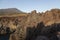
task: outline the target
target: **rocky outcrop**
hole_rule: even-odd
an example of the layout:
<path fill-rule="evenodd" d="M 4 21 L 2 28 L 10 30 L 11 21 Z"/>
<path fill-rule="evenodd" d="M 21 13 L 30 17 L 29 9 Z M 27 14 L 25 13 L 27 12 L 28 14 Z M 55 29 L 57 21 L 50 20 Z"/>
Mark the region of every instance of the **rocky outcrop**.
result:
<path fill-rule="evenodd" d="M 4 37 L 7 36 L 8 38 L 7 33 L 9 36 L 10 37 L 6 40 L 15 40 L 14 38 L 16 38 L 16 40 L 23 40 L 25 39 L 26 35 L 26 31 L 27 27 L 32 27 L 30 28 L 34 27 L 37 28 L 37 24 L 43 22 L 44 25 L 46 26 L 56 23 L 60 23 L 60 9 L 53 9 L 49 10 L 45 12 L 39 13 L 41 12 L 37 13 L 36 10 L 33 11 L 29 13 L 21 13 L 9 14 L 5 13 L 5 15 L 1 13 L 0 18 L 0 35 L 3 35 Z M 41 26 L 40 25 L 40 27 L 41 27 Z"/>

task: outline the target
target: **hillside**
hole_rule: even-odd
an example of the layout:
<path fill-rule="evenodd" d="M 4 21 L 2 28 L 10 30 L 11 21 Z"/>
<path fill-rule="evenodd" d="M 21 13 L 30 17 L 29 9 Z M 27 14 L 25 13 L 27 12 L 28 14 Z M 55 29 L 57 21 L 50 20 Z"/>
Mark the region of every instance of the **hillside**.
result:
<path fill-rule="evenodd" d="M 3 22 L 3 20 L 9 20 L 7 21 L 11 20 L 9 21 L 14 20 L 14 23 L 17 19 L 18 20 L 17 23 L 20 24 L 22 25 L 20 26 L 26 26 L 24 27 L 33 26 L 35 25 L 36 27 L 37 23 L 42 22 L 46 25 L 50 25 L 54 23 L 60 23 L 60 9 L 52 9 L 45 12 L 39 13 L 35 12 L 37 11 L 35 10 L 29 13 L 25 13 L 20 11 L 17 9 L 12 8 L 10 9 L 1 9 L 0 12 L 0 18 Z M 9 12 L 12 11 L 12 13 Z M 5 10 L 5 11 L 4 12 L 4 10 Z M 2 12 L 4 13 L 1 13 Z M 6 13 L 7 12 L 9 13 Z M 18 14 L 18 12 L 19 12 L 19 13 Z"/>
<path fill-rule="evenodd" d="M 0 9 L 0 14 L 8 14 L 19 13 L 24 13 L 16 8 L 8 8 L 6 9 Z"/>
<path fill-rule="evenodd" d="M 39 22 L 43 22 L 45 25 L 49 25 L 54 23 L 60 23 L 59 19 L 60 20 L 60 9 L 52 9 L 42 13 L 37 13 L 36 10 L 35 10 L 29 13 L 25 13 L 18 10 L 18 9 L 16 9 L 16 8 L 14 9 L 14 8 L 11 8 L 11 9 L 2 9 L 0 10 L 0 18 L 4 18 L 4 19 L 7 18 L 8 20 L 12 20 L 13 19 L 19 20 L 20 22 L 22 21 L 24 23 L 23 20 L 25 20 L 25 23 L 24 26 L 33 26 L 33 25 L 37 25 L 37 23 L 39 23 Z M 1 10 L 3 10 L 2 12 L 4 12 L 4 13 L 1 13 Z M 13 11 L 11 14 L 10 11 Z M 8 12 L 7 14 L 6 12 Z M 7 10 L 9 10 L 7 11 Z M 4 18 L 4 17 L 6 17 Z M 20 20 L 22 20 L 20 21 Z M 5 11 L 4 10 L 5 10 Z M 20 18 L 21 17 L 21 18 Z M 19 18 L 19 19 L 18 18 Z M 18 22 L 18 21 L 17 21 Z M 20 24 L 21 24 L 21 23 Z"/>
<path fill-rule="evenodd" d="M 34 27 L 35 26 L 36 27 L 38 23 L 43 22 L 45 26 L 46 26 L 56 23 L 60 23 L 60 9 L 52 9 L 45 12 L 39 13 L 36 12 L 36 10 L 34 10 L 29 13 L 25 13 L 13 8 L 14 9 L 1 9 L 0 12 L 0 28 L 2 27 L 4 30 L 0 31 L 0 34 L 6 34 L 6 30 L 5 32 L 6 29 L 4 28 L 8 28 L 6 27 L 10 28 L 10 32 L 9 33 L 14 31 L 15 29 L 17 34 L 18 33 L 18 34 L 14 35 L 16 34 L 13 35 L 17 37 L 15 38 L 18 39 L 17 36 L 18 35 L 18 37 L 22 36 L 22 39 L 24 39 L 26 35 L 26 28 L 29 27 Z M 0 29 L 0 30 L 1 30 L 2 29 Z M 11 39 L 10 38 L 10 40 L 11 40 Z"/>
<path fill-rule="evenodd" d="M 26 13 L 19 10 L 16 8 L 9 8 L 5 9 L 0 9 L 0 17 L 4 16 L 3 17 L 9 16 L 8 17 L 15 16 L 19 15 L 17 16 L 22 15 L 24 16 L 25 14 Z M 21 15 L 21 13 L 22 13 L 22 14 Z"/>

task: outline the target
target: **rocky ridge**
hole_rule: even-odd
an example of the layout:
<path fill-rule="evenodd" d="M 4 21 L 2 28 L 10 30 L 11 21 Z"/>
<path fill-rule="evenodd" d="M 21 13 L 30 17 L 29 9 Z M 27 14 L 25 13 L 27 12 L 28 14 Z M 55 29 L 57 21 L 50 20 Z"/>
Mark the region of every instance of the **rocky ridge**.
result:
<path fill-rule="evenodd" d="M 60 23 L 60 9 L 52 9 L 42 13 L 37 13 L 36 10 L 33 11 L 29 13 L 16 13 L 16 14 L 7 14 L 6 12 L 5 15 L 1 13 L 1 15 L 0 15 L 0 28 L 3 27 L 4 30 L 2 30 L 0 31 L 0 34 L 5 34 L 7 32 L 5 31 L 6 29 L 4 29 L 4 28 L 9 27 L 10 28 L 10 32 L 13 32 L 15 30 L 17 31 L 15 33 L 18 33 L 18 37 L 16 37 L 17 38 L 17 40 L 20 40 L 20 39 L 22 40 L 23 39 L 25 38 L 26 35 L 25 34 L 26 34 L 26 29 L 27 27 L 33 27 L 34 26 L 36 27 L 37 24 L 41 22 L 43 22 L 45 24 L 45 26 L 47 26 L 55 23 Z M 21 36 L 21 37 L 20 36 Z M 20 38 L 19 37 L 20 37 Z"/>

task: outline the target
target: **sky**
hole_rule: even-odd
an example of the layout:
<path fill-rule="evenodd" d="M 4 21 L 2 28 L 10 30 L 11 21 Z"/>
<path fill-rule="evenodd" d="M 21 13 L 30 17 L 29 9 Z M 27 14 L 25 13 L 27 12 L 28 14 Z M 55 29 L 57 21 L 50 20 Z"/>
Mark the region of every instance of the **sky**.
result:
<path fill-rule="evenodd" d="M 53 8 L 59 8 L 60 10 L 60 0 L 0 0 L 0 9 L 12 8 L 16 8 L 20 10 L 25 12 L 29 12 L 33 10 L 38 10 L 36 11 L 40 12 L 52 9 Z"/>

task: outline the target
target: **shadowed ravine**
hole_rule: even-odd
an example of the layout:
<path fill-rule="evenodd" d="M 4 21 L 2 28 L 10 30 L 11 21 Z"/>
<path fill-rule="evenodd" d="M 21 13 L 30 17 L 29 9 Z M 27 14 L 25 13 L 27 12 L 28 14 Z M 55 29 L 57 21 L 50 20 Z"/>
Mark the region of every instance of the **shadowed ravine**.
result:
<path fill-rule="evenodd" d="M 10 34 L 6 34 L 4 35 L 0 35 L 0 40 L 9 40 L 10 36 Z"/>
<path fill-rule="evenodd" d="M 11 31 L 9 27 L 6 27 L 6 29 L 2 27 L 0 29 L 0 40 L 10 40 L 10 35 L 14 33 L 16 30 Z"/>
<path fill-rule="evenodd" d="M 60 39 L 59 35 L 60 37 L 60 33 L 57 32 L 60 32 L 60 23 L 56 24 L 53 24 L 49 26 L 44 26 L 44 24 L 43 23 L 39 23 L 36 28 L 34 27 L 30 28 L 32 27 L 28 27 L 27 29 L 27 33 L 26 36 L 27 34 L 26 40 L 60 40 Z M 58 34 L 59 36 L 57 36 Z"/>

